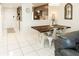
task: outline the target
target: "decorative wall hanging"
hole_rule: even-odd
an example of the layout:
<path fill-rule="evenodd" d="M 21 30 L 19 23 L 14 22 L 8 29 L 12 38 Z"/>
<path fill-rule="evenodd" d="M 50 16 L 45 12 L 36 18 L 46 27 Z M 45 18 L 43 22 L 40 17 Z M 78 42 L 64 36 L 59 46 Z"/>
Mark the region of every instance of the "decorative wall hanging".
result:
<path fill-rule="evenodd" d="M 30 12 L 30 8 L 26 8 L 26 12 L 29 13 Z"/>
<path fill-rule="evenodd" d="M 65 12 L 64 16 L 66 20 L 67 19 L 71 20 L 72 18 L 73 13 L 72 15 L 73 11 L 73 7 L 71 3 L 67 3 L 64 8 L 64 14 Z"/>
<path fill-rule="evenodd" d="M 22 7 L 20 5 L 17 9 L 17 19 L 19 26 L 18 24 L 19 30 L 20 32 L 20 23 L 22 20 Z"/>
<path fill-rule="evenodd" d="M 17 10 L 17 20 L 22 21 L 22 7 L 18 7 Z"/>
<path fill-rule="evenodd" d="M 48 18 L 48 3 L 41 4 L 43 3 L 39 4 L 40 3 L 37 4 L 33 3 L 34 6 L 32 7 L 33 9 L 33 19 L 36 20 L 47 20 Z M 39 6 L 38 7 L 38 5 L 39 5 Z"/>

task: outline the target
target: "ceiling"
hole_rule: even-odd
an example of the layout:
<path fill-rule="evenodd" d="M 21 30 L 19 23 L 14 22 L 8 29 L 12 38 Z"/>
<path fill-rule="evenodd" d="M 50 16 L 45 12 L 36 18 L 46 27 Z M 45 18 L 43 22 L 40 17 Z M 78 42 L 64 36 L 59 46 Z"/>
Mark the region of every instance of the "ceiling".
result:
<path fill-rule="evenodd" d="M 2 3 L 2 6 L 5 8 L 16 8 L 22 4 L 18 3 Z"/>
<path fill-rule="evenodd" d="M 16 7 L 21 6 L 21 3 L 2 3 L 2 6 L 6 8 L 18 8 Z M 37 7 L 48 3 L 32 3 L 33 8 L 34 7 Z"/>
<path fill-rule="evenodd" d="M 32 4 L 33 7 L 37 7 L 48 3 L 32 3 Z"/>

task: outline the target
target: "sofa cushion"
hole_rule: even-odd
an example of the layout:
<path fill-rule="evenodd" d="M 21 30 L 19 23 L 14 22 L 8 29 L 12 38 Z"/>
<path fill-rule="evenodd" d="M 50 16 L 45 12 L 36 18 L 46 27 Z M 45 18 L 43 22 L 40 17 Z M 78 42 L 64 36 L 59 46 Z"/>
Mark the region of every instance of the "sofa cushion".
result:
<path fill-rule="evenodd" d="M 64 48 L 74 48 L 76 45 L 74 40 L 68 39 L 63 39 L 62 42 Z"/>
<path fill-rule="evenodd" d="M 77 51 L 70 49 L 62 49 L 60 53 L 62 56 L 79 56 L 79 53 Z"/>
<path fill-rule="evenodd" d="M 70 39 L 64 36 L 60 36 L 59 38 L 60 44 L 62 48 L 74 48 L 76 45 L 76 43 L 74 39 Z"/>
<path fill-rule="evenodd" d="M 76 44 L 79 44 L 79 38 L 75 38 Z"/>
<path fill-rule="evenodd" d="M 75 39 L 77 43 L 78 41 L 79 43 L 79 31 L 73 31 L 75 32 L 71 32 L 64 35 L 66 37 L 70 39 Z"/>
<path fill-rule="evenodd" d="M 76 49 L 79 53 L 79 44 L 76 44 L 75 50 Z"/>

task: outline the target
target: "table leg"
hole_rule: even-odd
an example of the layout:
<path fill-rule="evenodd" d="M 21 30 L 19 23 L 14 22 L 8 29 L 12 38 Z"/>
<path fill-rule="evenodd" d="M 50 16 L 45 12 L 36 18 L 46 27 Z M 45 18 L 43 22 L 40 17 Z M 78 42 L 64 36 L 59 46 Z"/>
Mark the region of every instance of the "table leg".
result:
<path fill-rule="evenodd" d="M 44 41 L 45 37 L 44 39 L 44 35 L 45 34 L 41 33 L 41 46 L 45 47 L 44 46 Z"/>
<path fill-rule="evenodd" d="M 46 36 L 45 37 L 44 33 L 40 33 L 40 38 L 41 46 L 43 46 L 44 48 L 45 44 L 45 40 Z"/>
<path fill-rule="evenodd" d="M 64 27 L 63 31 L 63 35 L 65 33 L 66 27 Z"/>
<path fill-rule="evenodd" d="M 54 28 L 52 37 L 54 38 L 52 39 L 56 39 L 57 28 Z"/>

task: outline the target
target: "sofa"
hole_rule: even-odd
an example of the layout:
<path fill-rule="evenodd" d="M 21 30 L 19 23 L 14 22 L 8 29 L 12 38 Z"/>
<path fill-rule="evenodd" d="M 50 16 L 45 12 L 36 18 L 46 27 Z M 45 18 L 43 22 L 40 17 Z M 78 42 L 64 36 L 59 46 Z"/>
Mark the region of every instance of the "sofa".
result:
<path fill-rule="evenodd" d="M 73 31 L 75 32 L 71 32 L 61 36 L 58 36 L 54 41 L 55 49 L 54 53 L 55 51 L 55 56 L 79 56 L 79 31 Z"/>

